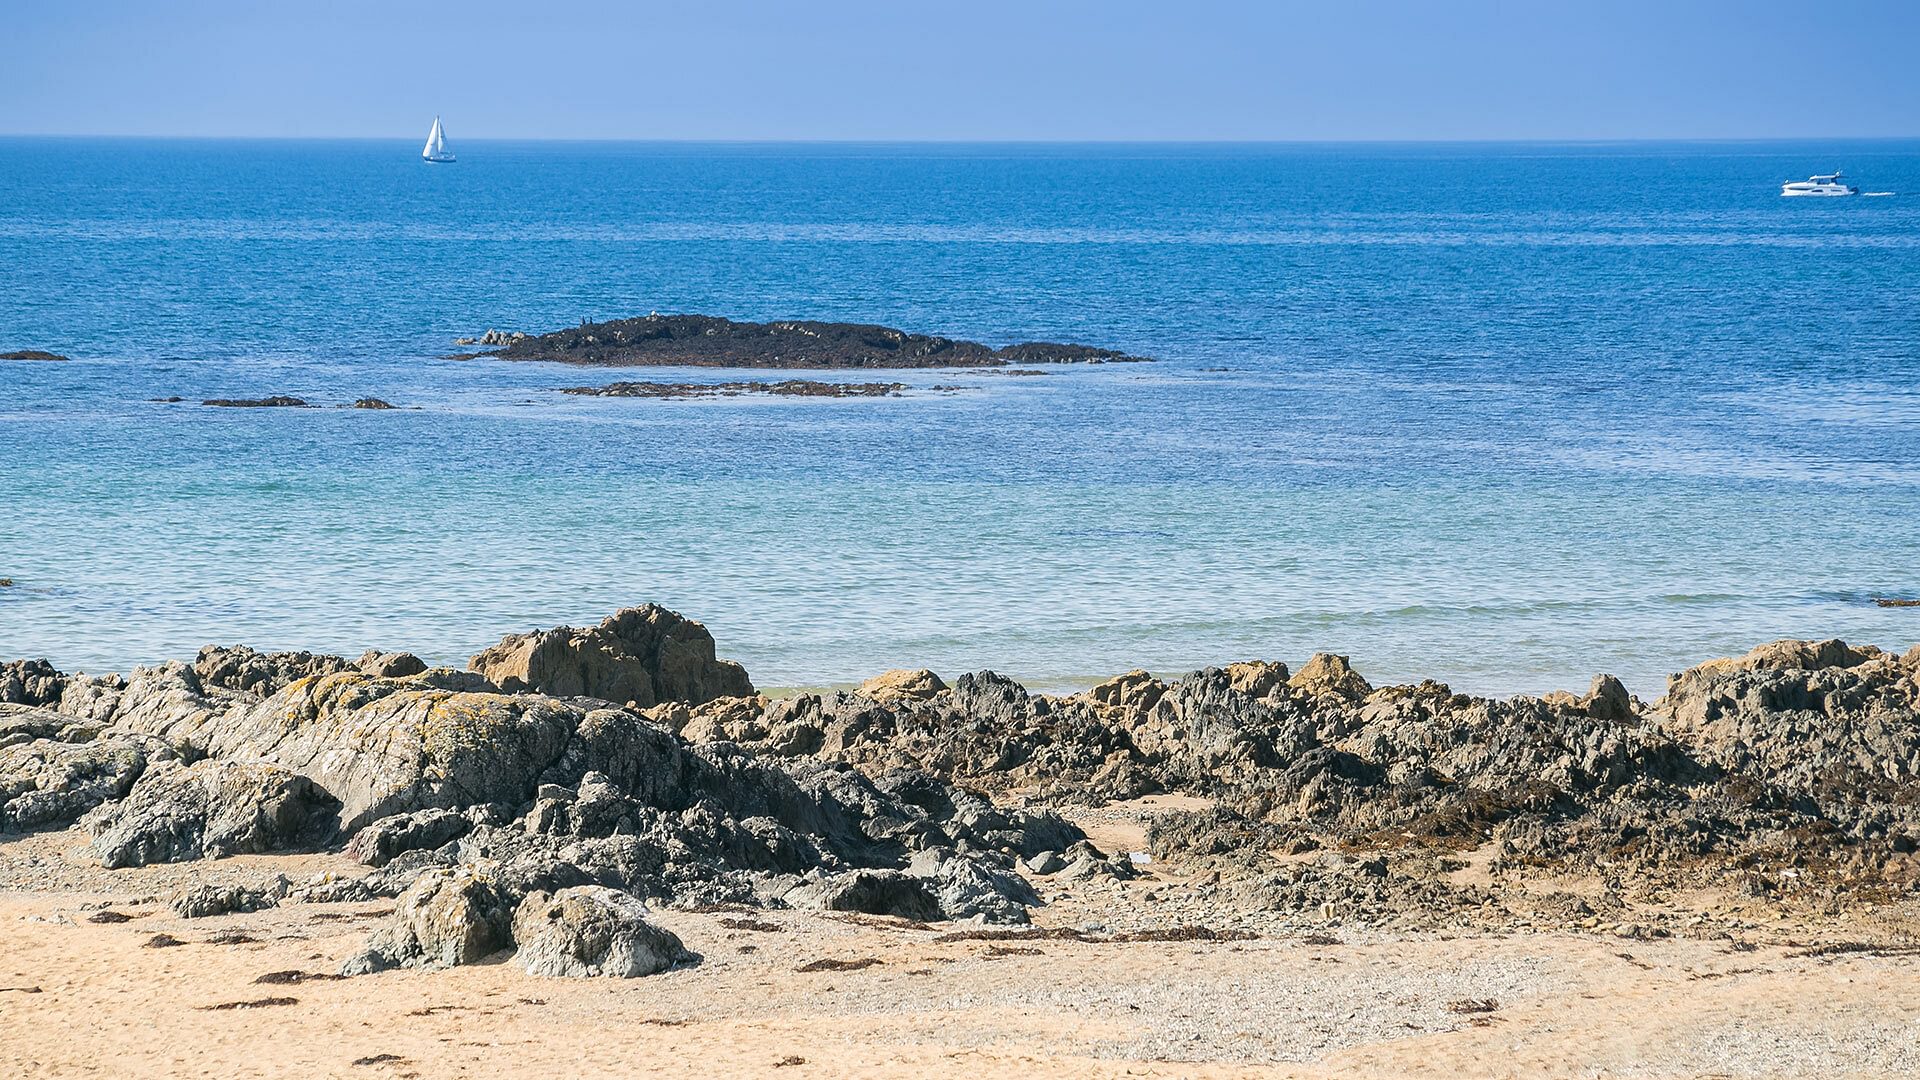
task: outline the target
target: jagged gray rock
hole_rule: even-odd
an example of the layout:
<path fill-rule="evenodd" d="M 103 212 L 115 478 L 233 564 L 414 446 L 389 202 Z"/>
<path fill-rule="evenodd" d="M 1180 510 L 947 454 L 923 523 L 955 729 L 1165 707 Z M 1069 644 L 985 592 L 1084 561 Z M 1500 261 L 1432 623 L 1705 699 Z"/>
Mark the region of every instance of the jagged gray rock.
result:
<path fill-rule="evenodd" d="M 201 649 L 192 666 L 202 686 L 255 693 L 263 697 L 269 696 L 299 679 L 353 670 L 350 662 L 338 656 L 300 652 L 261 653 L 245 645 L 226 647 L 209 645 Z"/>
<path fill-rule="evenodd" d="M 429 668 L 420 658 L 409 652 L 379 652 L 375 650 L 368 650 L 354 664 L 362 672 L 382 678 L 401 678 L 424 673 Z"/>
<path fill-rule="evenodd" d="M 1026 909 L 1041 902 L 1038 895 L 1013 868 L 1009 857 L 1001 866 L 982 858 L 962 858 L 950 848 L 929 848 L 916 853 L 906 871 L 925 881 L 938 906 L 941 917 L 952 919 L 981 918 L 988 922 L 1022 924 L 1030 920 Z"/>
<path fill-rule="evenodd" d="M 119 676 L 68 676 L 11 664 L 20 697 L 57 695 L 57 708 L 0 703 L 0 825 L 55 823 L 87 810 L 99 845 L 131 861 L 222 853 L 233 845 L 177 842 L 252 803 L 213 806 L 165 789 L 189 769 L 277 768 L 303 780 L 375 873 L 326 894 L 396 895 L 463 864 L 484 861 L 501 904 L 591 883 L 670 903 L 780 903 L 1017 922 L 1034 901 L 1015 872 L 1017 857 L 1056 881 L 1129 876 L 1133 866 L 1095 851 L 1047 803 L 1097 803 L 1155 792 L 1205 797 L 1216 810 L 1162 812 L 1149 850 L 1230 883 L 1249 903 L 1374 908 L 1479 902 L 1431 871 L 1461 851 L 1490 847 L 1495 876 L 1545 869 L 1686 886 L 1732 880 L 1756 896 L 1780 886 L 1771 869 L 1795 863 L 1795 895 L 1880 895 L 1914 888 L 1920 822 L 1920 648 L 1902 657 L 1842 642 L 1778 642 L 1679 674 L 1659 703 L 1642 704 L 1606 675 L 1586 691 L 1491 702 L 1432 683 L 1374 688 L 1340 657 L 1318 656 L 1299 669 L 1260 660 L 1164 679 L 1133 671 L 1078 695 L 1042 696 L 990 671 L 961 676 L 945 689 L 902 676 L 866 693 L 803 695 L 776 702 L 746 693 L 701 700 L 714 673 L 710 639 L 677 616 L 637 609 L 589 631 L 555 631 L 549 688 L 581 696 L 558 698 L 525 689 L 534 646 L 517 674 L 426 670 L 377 653 L 354 664 L 228 649 Z M 607 697 L 640 702 L 664 691 L 679 698 L 639 708 L 606 707 Z M 1335 849 L 1359 861 L 1298 857 Z"/>
<path fill-rule="evenodd" d="M 1833 640 L 1818 642 L 1785 640 L 1758 647 L 1742 657 L 1712 661 L 1671 677 L 1666 695 L 1654 708 L 1669 730 L 1692 745 L 1704 758 L 1728 772 L 1753 774 L 1828 804 L 1830 814 L 1849 816 L 1831 804 L 1836 800 L 1896 799 L 1902 788 L 1920 780 L 1920 648 L 1903 658 Z"/>
<path fill-rule="evenodd" d="M 99 805 L 125 797 L 152 761 L 176 759 L 169 749 L 151 740 L 119 737 L 68 742 L 42 736 L 14 745 L 0 746 L 0 829 L 20 829 L 72 821 Z M 42 712 L 44 726 L 49 727 L 72 719 Z M 9 719 L 17 724 L 27 719 L 16 714 Z"/>
<path fill-rule="evenodd" d="M 102 725 L 78 719 L 51 709 L 17 704 L 0 703 L 0 746 L 18 745 L 40 739 L 71 743 L 84 743 L 96 738 L 102 730 Z"/>
<path fill-rule="evenodd" d="M 66 676 L 57 670 L 45 659 L 0 662 L 0 702 L 32 706 L 56 705 L 67 681 Z"/>

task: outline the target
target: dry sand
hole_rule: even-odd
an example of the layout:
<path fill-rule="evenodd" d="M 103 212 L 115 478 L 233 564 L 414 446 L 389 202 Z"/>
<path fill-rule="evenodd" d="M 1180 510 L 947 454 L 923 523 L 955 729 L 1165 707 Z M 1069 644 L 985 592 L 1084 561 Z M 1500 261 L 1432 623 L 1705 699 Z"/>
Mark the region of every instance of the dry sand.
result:
<path fill-rule="evenodd" d="M 1710 940 L 1637 941 L 1562 932 L 1498 936 L 1285 935 L 1233 942 L 1096 943 L 1072 940 L 940 940 L 965 926 L 923 927 L 861 917 L 775 912 L 659 912 L 657 917 L 705 959 L 694 967 L 633 981 L 534 979 L 503 961 L 439 972 L 399 971 L 347 980 L 257 982 L 270 972 L 332 973 L 392 904 L 294 904 L 262 912 L 186 921 L 172 915 L 157 896 L 192 875 L 254 881 L 281 872 L 297 878 L 348 865 L 334 856 L 258 857 L 109 873 L 85 866 L 78 832 L 0 839 L 0 1076 L 416 1077 L 815 1076 L 1163 1076 L 1811 1077 L 1920 1075 L 1920 956 L 1903 948 L 1811 954 L 1805 947 Z M 1152 921 L 1151 885 L 1101 896 L 1134 923 Z M 1038 909 L 1041 926 L 1086 926 L 1096 908 L 1087 900 Z M 820 960 L 877 963 L 854 970 L 799 971 Z M 104 909 L 134 917 L 124 922 L 89 922 Z M 185 944 L 153 947 L 160 934 Z"/>

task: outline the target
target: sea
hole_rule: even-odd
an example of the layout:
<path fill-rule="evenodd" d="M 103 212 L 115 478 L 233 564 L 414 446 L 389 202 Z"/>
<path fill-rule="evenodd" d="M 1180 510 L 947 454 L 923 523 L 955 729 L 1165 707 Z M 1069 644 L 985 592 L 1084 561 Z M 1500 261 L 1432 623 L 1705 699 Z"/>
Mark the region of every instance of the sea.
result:
<path fill-rule="evenodd" d="M 595 620 L 649 600 L 698 618 L 765 689 L 843 686 L 892 667 L 996 671 L 1045 690 L 1071 690 L 1135 668 L 1171 675 L 1238 660 L 1343 653 L 1375 684 L 1434 678 L 1475 694 L 1578 690 L 1605 671 L 1649 699 L 1682 667 L 1782 637 L 1839 638 L 1903 650 L 1920 640 L 1920 609 L 1876 606 L 1876 598 L 1920 598 L 1920 142 L 1093 145 L 567 143 L 455 140 L 456 165 L 424 165 L 415 139 L 337 141 L 0 138 L 0 349 L 51 349 L 71 362 L 0 362 L 0 655 L 47 658 L 64 671 L 121 671 L 222 643 L 343 653 L 399 648 L 454 666 L 506 633 Z M 658 311 L 866 322 L 987 342 L 1069 340 L 1150 355 L 1154 363 L 1063 367 L 1032 378 L 977 371 L 901 371 L 907 393 L 880 399 L 635 400 L 566 396 L 556 388 L 624 379 L 722 382 L 754 373 L 448 359 L 455 338 L 494 329 L 534 332 Z M 1875 198 L 1781 199 L 1780 183 L 1836 169 Z M 294 394 L 321 409 L 221 409 L 200 400 Z M 395 411 L 338 407 L 374 395 Z"/>

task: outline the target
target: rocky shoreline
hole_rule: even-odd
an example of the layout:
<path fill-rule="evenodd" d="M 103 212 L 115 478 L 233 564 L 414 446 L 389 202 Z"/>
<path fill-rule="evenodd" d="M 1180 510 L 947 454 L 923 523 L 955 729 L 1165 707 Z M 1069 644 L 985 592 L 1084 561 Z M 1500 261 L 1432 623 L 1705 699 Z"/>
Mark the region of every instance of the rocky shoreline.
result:
<path fill-rule="evenodd" d="M 1849 934 L 1856 940 L 1911 941 L 1920 880 L 1920 646 L 1901 656 L 1837 641 L 1776 643 L 1675 674 L 1661 700 L 1643 703 L 1603 675 L 1584 693 L 1492 700 L 1456 694 L 1440 683 L 1375 688 L 1340 657 L 1321 654 L 1299 667 L 1248 661 L 1168 680 L 1133 671 L 1078 695 L 1039 696 L 994 673 L 887 672 L 851 692 L 768 699 L 699 624 L 653 605 L 620 612 L 597 626 L 513 634 L 460 669 L 431 669 L 411 654 L 370 652 L 359 658 L 209 646 L 194 660 L 104 676 L 62 673 L 43 660 L 0 664 L 0 833 L 0 856 L 21 837 L 74 831 L 101 881 L 147 868 L 288 851 L 350 859 L 357 872 L 221 886 L 190 876 L 167 900 L 180 917 L 393 898 L 393 910 L 340 971 L 459 966 L 507 953 L 531 974 L 637 976 L 696 962 L 695 954 L 653 920 L 646 902 L 676 910 L 815 911 L 922 924 L 962 921 L 1009 928 L 999 940 L 1101 938 L 1117 922 L 1201 939 L 1321 930 L 1607 932 L 1634 938 Z M 1036 915 L 1093 906 L 1104 913 L 1079 928 L 1035 925 Z M 16 865 L 0 876 L 6 890 L 61 888 Z M 1134 906 L 1100 910 L 1101 898 L 1126 895 Z"/>
<path fill-rule="evenodd" d="M 593 323 L 537 335 L 490 330 L 478 337 L 458 339 L 454 344 L 496 346 L 493 351 L 458 354 L 458 358 L 490 357 L 503 360 L 556 362 L 590 366 L 683 366 L 798 369 L 996 367 L 1042 364 L 1142 362 L 1148 359 L 1113 350 L 1071 343 L 1027 342 L 996 348 L 975 342 L 907 332 L 883 326 L 812 321 L 741 322 L 712 316 L 652 314 L 644 317 Z"/>

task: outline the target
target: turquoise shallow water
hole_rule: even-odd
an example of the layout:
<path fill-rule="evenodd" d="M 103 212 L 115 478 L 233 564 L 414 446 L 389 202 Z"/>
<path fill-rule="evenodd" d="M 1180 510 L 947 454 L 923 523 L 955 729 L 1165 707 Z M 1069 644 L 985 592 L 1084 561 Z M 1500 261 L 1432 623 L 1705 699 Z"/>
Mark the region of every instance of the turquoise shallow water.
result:
<path fill-rule="evenodd" d="M 595 619 L 620 605 L 655 599 L 702 619 L 762 685 L 822 685 L 905 664 L 1004 671 L 1044 687 L 1071 687 L 1138 665 L 1170 673 L 1233 659 L 1344 651 L 1375 681 L 1435 676 L 1476 692 L 1545 691 L 1612 670 L 1645 694 L 1681 665 L 1781 636 L 1838 635 L 1903 648 L 1920 638 L 1920 611 L 1875 608 L 1874 595 L 1920 595 L 1920 143 L 1411 146 L 777 146 L 461 143 L 458 166 L 424 167 L 412 143 L 8 140 L 0 153 L 0 348 L 52 348 L 75 363 L 0 365 L 0 577 L 0 656 L 45 655 L 65 669 L 119 669 L 220 641 L 344 651 L 401 646 L 453 663 L 511 630 Z M 493 327 L 533 330 L 654 310 L 872 321 L 983 340 L 1070 339 L 1152 354 L 1159 364 L 1060 370 L 1042 379 L 915 371 L 901 381 L 966 387 L 883 400 L 673 402 L 563 398 L 553 387 L 620 378 L 728 379 L 740 373 L 600 370 L 439 359 L 455 336 Z M 228 411 L 147 401 L 272 393 L 337 404 L 372 393 L 409 410 Z M 1838 167 L 1890 199 L 1780 200 L 1779 182 Z"/>

